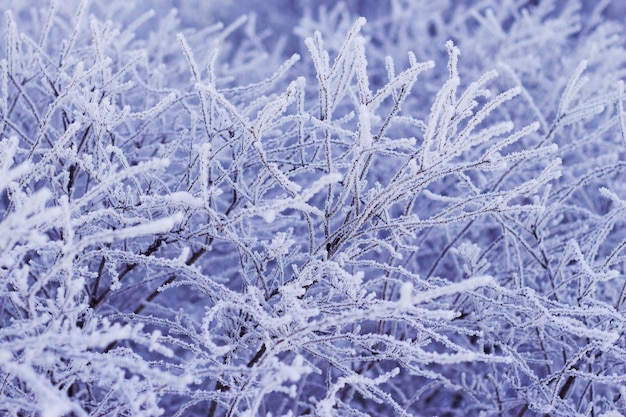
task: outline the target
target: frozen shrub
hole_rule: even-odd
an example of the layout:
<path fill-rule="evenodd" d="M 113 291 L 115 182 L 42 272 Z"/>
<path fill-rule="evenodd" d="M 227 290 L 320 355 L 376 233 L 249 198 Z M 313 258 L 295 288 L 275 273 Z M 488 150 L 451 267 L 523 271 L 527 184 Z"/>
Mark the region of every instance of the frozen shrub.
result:
<path fill-rule="evenodd" d="M 619 415 L 626 414 L 624 314 L 626 310 L 624 156 L 626 152 L 626 116 L 623 109 L 626 54 L 622 25 L 610 17 L 621 10 L 614 0 L 592 6 L 575 1 L 471 1 L 307 2 L 177 2 L 141 3 L 96 0 L 42 4 L 7 1 L 0 65 L 0 414 L 26 416 L 444 416 Z"/>

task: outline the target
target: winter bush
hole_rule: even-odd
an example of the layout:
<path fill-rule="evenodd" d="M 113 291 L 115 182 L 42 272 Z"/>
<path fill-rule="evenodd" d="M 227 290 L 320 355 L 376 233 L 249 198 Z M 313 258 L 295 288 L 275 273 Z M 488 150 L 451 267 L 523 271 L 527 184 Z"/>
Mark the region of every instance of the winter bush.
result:
<path fill-rule="evenodd" d="M 626 119 L 623 80 L 626 74 L 625 10 L 620 1 L 504 0 L 466 1 L 239 2 L 5 1 L 0 68 L 0 410 L 2 416 L 536 416 L 620 416 L 626 414 Z"/>

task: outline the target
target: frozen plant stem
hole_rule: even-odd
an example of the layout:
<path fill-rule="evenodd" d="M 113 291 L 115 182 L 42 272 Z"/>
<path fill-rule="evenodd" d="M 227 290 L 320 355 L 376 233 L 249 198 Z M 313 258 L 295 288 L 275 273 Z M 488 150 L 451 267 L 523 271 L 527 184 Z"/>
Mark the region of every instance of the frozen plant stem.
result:
<path fill-rule="evenodd" d="M 624 341 L 626 210 L 623 82 L 626 54 L 619 2 L 454 2 L 344 2 L 322 7 L 315 2 L 179 2 L 177 11 L 162 3 L 80 0 L 39 5 L 7 1 L 0 56 L 0 415 L 183 417 L 446 415 L 601 417 L 626 415 Z"/>

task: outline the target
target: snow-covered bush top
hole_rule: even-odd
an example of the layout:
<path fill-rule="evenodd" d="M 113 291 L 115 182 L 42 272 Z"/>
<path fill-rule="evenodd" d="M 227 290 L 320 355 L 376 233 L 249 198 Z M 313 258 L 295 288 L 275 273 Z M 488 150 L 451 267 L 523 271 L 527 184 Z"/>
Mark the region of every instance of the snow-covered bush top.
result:
<path fill-rule="evenodd" d="M 626 74 L 625 10 L 620 1 L 351 1 L 320 6 L 316 1 L 133 2 L 116 0 L 30 2 L 5 0 L 0 51 L 0 415 L 53 417 L 164 416 L 620 416 L 626 414 L 626 121 L 623 80 Z"/>

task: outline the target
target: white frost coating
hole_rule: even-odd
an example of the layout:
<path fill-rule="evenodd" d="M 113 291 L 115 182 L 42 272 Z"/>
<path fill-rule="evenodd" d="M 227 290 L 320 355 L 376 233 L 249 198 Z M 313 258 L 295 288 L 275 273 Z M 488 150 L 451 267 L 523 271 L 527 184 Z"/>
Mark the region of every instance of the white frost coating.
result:
<path fill-rule="evenodd" d="M 264 219 L 266 223 L 272 223 L 275 221 L 276 217 L 277 214 L 275 210 L 271 209 L 268 208 L 261 211 L 260 216 Z"/>
<path fill-rule="evenodd" d="M 180 211 L 172 216 L 160 219 L 150 222 L 113 231 L 108 231 L 93 235 L 80 241 L 77 245 L 78 251 L 92 244 L 102 242 L 102 243 L 142 236 L 164 233 L 170 231 L 177 223 L 181 222 L 184 216 Z"/>
<path fill-rule="evenodd" d="M 282 370 L 282 377 L 286 380 L 290 381 L 295 382 L 299 381 L 303 376 L 311 372 L 312 368 L 305 364 L 303 356 L 297 355 L 290 366 L 283 366 L 281 370 Z"/>
<path fill-rule="evenodd" d="M 275 163 L 268 164 L 269 169 L 272 174 L 277 180 L 280 185 L 288 191 L 293 194 L 297 193 L 301 191 L 301 185 L 297 184 L 292 181 L 280 170 Z"/>
<path fill-rule="evenodd" d="M 339 173 L 332 173 L 323 176 L 314 182 L 309 188 L 305 190 L 301 193 L 300 198 L 302 201 L 306 201 L 310 200 L 313 196 L 325 188 L 326 186 L 340 182 L 343 178 L 343 175 Z"/>
<path fill-rule="evenodd" d="M 373 138 L 371 132 L 371 117 L 369 107 L 362 103 L 359 107 L 359 111 L 358 115 L 359 121 L 359 126 L 358 143 L 359 147 L 363 150 L 367 150 L 371 148 L 373 142 Z"/>
<path fill-rule="evenodd" d="M 413 305 L 413 292 L 414 288 L 412 282 L 403 282 L 400 288 L 400 297 L 398 301 L 398 309 L 410 309 Z"/>
<path fill-rule="evenodd" d="M 39 412 L 42 417 L 62 417 L 73 411 L 79 416 L 86 417 L 87 413 L 72 404 L 71 400 L 66 396 L 64 392 L 57 390 L 45 377 L 38 374 L 29 366 L 25 365 L 17 365 L 13 362 L 9 362 L 4 368 L 9 372 L 19 375 L 22 380 L 26 381 L 28 387 L 34 394 L 36 404 Z"/>
<path fill-rule="evenodd" d="M 317 180 L 308 188 L 300 192 L 293 197 L 271 200 L 269 204 L 260 207 L 256 207 L 251 211 L 255 214 L 260 216 L 268 223 L 273 223 L 279 213 L 290 208 L 298 210 L 305 213 L 310 213 L 322 217 L 324 213 L 312 205 L 307 204 L 307 201 L 314 197 L 315 195 L 329 185 L 341 181 L 344 177 L 338 173 L 332 173 L 324 176 Z"/>
<path fill-rule="evenodd" d="M 447 285 L 419 293 L 413 297 L 412 301 L 414 304 L 427 302 L 443 296 L 465 292 L 469 292 L 481 287 L 498 287 L 493 277 L 486 275 L 482 276 L 472 277 L 459 282 Z"/>
<path fill-rule="evenodd" d="M 204 207 L 204 203 L 201 199 L 194 197 L 191 193 L 184 191 L 180 191 L 169 194 L 168 198 L 174 202 L 183 203 L 187 206 L 200 209 Z"/>
<path fill-rule="evenodd" d="M 191 249 L 187 246 L 182 249 L 180 254 L 177 259 L 179 262 L 184 263 L 189 257 L 190 252 L 191 254 Z"/>
<path fill-rule="evenodd" d="M 123 0 L 93 0 L 99 13 L 89 15 L 90 0 L 76 0 L 77 9 L 55 0 L 31 13 L 29 2 L 9 1 L 4 16 L 0 84 L 0 414 L 50 416 L 76 415 L 183 416 L 199 412 L 223 416 L 384 416 L 494 414 L 585 415 L 625 417 L 624 331 L 626 234 L 623 178 L 626 137 L 623 72 L 626 67 L 622 1 L 553 2 L 506 8 L 497 0 L 480 0 L 460 9 L 455 1 L 395 1 L 392 8 L 350 0 L 307 12 L 286 1 L 267 20 L 262 1 L 177 2 L 179 14 L 160 4 L 154 12 L 124 16 Z M 284 52 L 297 46 L 282 25 L 266 26 L 270 20 L 293 22 L 304 43 L 304 58 L 296 68 L 297 55 L 285 61 Z M 216 14 L 232 24 L 204 27 L 196 17 Z M 352 13 L 357 9 L 371 17 L 371 27 Z M 413 387 L 423 379 L 436 382 L 415 393 Z M 447 63 L 422 62 L 447 52 Z M 34 19 L 42 24 L 38 31 L 28 30 Z M 203 27 L 180 27 L 180 20 Z M 252 18 L 236 19 L 244 9 Z"/>
<path fill-rule="evenodd" d="M 291 233 L 278 232 L 267 247 L 269 254 L 274 258 L 280 257 L 288 254 L 291 246 L 297 242 L 291 237 Z"/>

